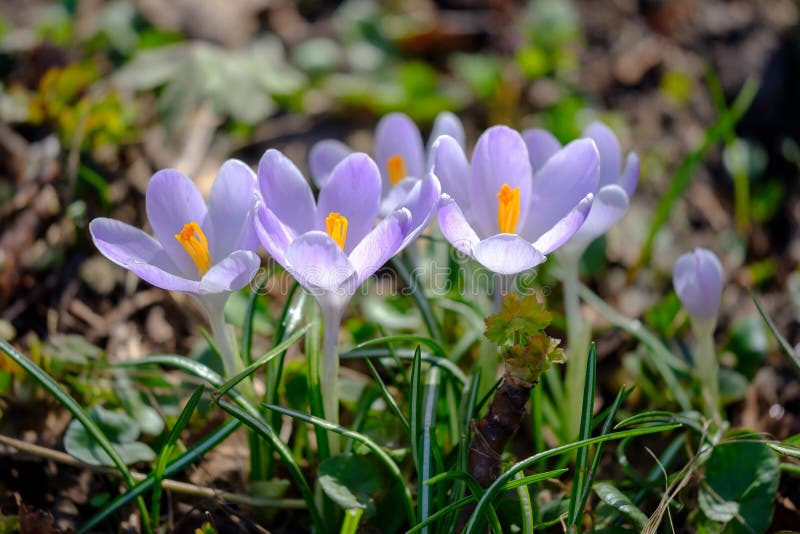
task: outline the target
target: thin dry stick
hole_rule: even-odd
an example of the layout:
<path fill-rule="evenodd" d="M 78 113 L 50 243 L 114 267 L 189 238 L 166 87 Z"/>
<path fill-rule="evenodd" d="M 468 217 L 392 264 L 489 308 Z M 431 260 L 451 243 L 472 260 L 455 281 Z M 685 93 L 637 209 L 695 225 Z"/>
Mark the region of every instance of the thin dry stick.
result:
<path fill-rule="evenodd" d="M 301 499 L 267 499 L 216 490 L 170 479 L 162 479 L 162 486 L 164 490 L 205 498 L 214 498 L 226 501 L 230 503 L 254 507 L 275 508 L 302 509 L 306 507 L 305 501 Z M 48 459 L 63 464 L 88 469 L 105 474 L 116 476 L 121 476 L 117 470 L 104 466 L 97 466 L 86 464 L 63 452 L 13 438 L 0 434 L 0 443 L 24 453 L 34 456 Z M 132 471 L 132 478 L 138 482 L 145 479 L 147 475 Z M 15 453 L 5 448 L 0 448 L 0 455 L 10 455 Z"/>

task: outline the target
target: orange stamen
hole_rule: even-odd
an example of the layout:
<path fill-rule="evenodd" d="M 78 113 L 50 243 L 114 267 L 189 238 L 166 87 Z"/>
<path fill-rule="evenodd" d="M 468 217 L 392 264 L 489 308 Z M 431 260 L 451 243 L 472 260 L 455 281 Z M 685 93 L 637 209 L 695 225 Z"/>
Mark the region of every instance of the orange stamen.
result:
<path fill-rule="evenodd" d="M 501 233 L 507 233 L 511 234 L 515 233 L 519 218 L 520 212 L 520 194 L 519 187 L 512 188 L 507 184 L 503 184 L 497 196 L 498 200 L 498 224 Z"/>
<path fill-rule="evenodd" d="M 386 162 L 391 186 L 395 185 L 408 176 L 407 169 L 403 156 L 396 154 L 389 157 Z"/>
<path fill-rule="evenodd" d="M 207 238 L 200 227 L 196 222 L 192 221 L 184 225 L 183 229 L 179 233 L 174 235 L 175 238 L 181 245 L 193 261 L 197 268 L 200 275 L 204 275 L 208 270 L 210 266 L 210 255 Z"/>
<path fill-rule="evenodd" d="M 326 228 L 326 232 L 343 251 L 347 235 L 348 223 L 348 219 L 337 212 L 330 212 L 325 220 Z"/>

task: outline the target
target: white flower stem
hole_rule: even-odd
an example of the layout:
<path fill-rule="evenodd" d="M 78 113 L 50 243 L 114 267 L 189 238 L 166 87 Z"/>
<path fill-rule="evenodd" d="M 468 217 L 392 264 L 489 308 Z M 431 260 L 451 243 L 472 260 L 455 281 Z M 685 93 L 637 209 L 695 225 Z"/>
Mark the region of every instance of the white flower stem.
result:
<path fill-rule="evenodd" d="M 567 325 L 567 349 L 568 357 L 565 374 L 566 388 L 566 399 L 564 399 L 566 430 L 566 440 L 571 441 L 577 439 L 580 423 L 583 392 L 591 333 L 581 313 L 580 301 L 578 293 L 579 279 L 579 257 L 562 257 L 564 306 Z"/>
<path fill-rule="evenodd" d="M 235 376 L 244 370 L 244 365 L 232 343 L 228 326 L 225 321 L 224 314 L 224 302 L 220 305 L 206 306 L 208 314 L 213 338 L 221 357 L 224 368 L 225 380 L 229 379 Z M 239 391 L 252 401 L 256 400 L 255 393 L 250 379 L 244 379 L 238 384 Z"/>
<path fill-rule="evenodd" d="M 696 373 L 701 383 L 702 393 L 707 416 L 711 418 L 718 424 L 722 423 L 720 408 L 718 377 L 718 367 L 713 336 L 716 325 L 716 318 L 703 320 L 692 318 L 692 328 L 696 339 L 695 362 Z"/>
<path fill-rule="evenodd" d="M 339 399 L 338 376 L 339 365 L 338 342 L 338 334 L 342 317 L 342 309 L 335 306 L 322 306 L 323 322 L 323 337 L 321 367 L 321 392 L 323 399 L 323 406 L 326 420 L 338 425 L 339 421 Z M 340 440 L 338 434 L 330 432 L 329 436 L 330 456 L 337 455 L 340 449 Z"/>

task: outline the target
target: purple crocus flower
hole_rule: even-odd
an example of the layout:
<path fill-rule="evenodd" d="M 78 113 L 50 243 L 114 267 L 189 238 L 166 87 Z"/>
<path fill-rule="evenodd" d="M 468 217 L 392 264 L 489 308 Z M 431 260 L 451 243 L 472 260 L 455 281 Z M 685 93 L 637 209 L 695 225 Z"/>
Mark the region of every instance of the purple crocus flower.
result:
<path fill-rule="evenodd" d="M 254 251 L 258 245 L 253 228 L 256 180 L 253 171 L 239 160 L 228 160 L 222 166 L 212 188 L 208 206 L 192 181 L 177 170 L 169 169 L 158 171 L 149 182 L 146 192 L 146 212 L 156 237 L 152 237 L 143 231 L 123 222 L 107 218 L 97 218 L 91 221 L 89 228 L 94 243 L 101 253 L 114 263 L 131 271 L 147 282 L 163 289 L 185 292 L 196 297 L 208 312 L 215 337 L 223 353 L 229 348 L 224 326 L 223 311 L 230 293 L 246 286 L 260 266 L 260 259 Z M 226 362 L 226 373 L 232 373 L 235 368 L 233 360 Z"/>
<path fill-rule="evenodd" d="M 505 126 L 496 126 L 487 129 L 477 142 L 471 162 L 467 161 L 464 151 L 456 140 L 448 136 L 438 137 L 433 148 L 434 172 L 441 181 L 443 193 L 438 210 L 438 220 L 442 233 L 455 248 L 475 259 L 489 270 L 502 275 L 512 275 L 529 269 L 545 261 L 546 255 L 560 247 L 581 227 L 591 207 L 593 195 L 597 185 L 600 165 L 597 147 L 592 140 L 577 140 L 558 151 L 534 172 L 525 143 L 519 133 Z"/>
<path fill-rule="evenodd" d="M 308 183 L 293 163 L 276 150 L 268 150 L 259 163 L 258 178 L 262 200 L 258 204 L 255 227 L 258 238 L 269 253 L 307 290 L 316 298 L 322 311 L 324 330 L 322 368 L 322 381 L 325 415 L 332 421 L 338 420 L 337 374 L 338 370 L 337 337 L 343 311 L 355 291 L 363 282 L 416 237 L 429 222 L 441 192 L 437 178 L 429 173 L 415 183 L 401 206 L 393 211 L 377 224 L 381 195 L 381 174 L 375 162 L 363 153 L 349 154 L 336 165 L 321 188 L 316 203 Z M 331 448 L 336 448 L 332 437 Z"/>
<path fill-rule="evenodd" d="M 693 318 L 702 321 L 715 320 L 718 312 L 723 285 L 723 272 L 721 263 L 716 255 L 712 251 L 702 248 L 696 248 L 693 252 L 685 253 L 678 258 L 673 271 L 673 282 L 675 290 L 683 306 Z"/>
<path fill-rule="evenodd" d="M 402 203 L 417 181 L 429 171 L 432 164 L 430 147 L 440 135 L 449 135 L 458 141 L 462 148 L 466 145 L 463 125 L 455 114 L 448 112 L 440 113 L 435 120 L 426 150 L 419 128 L 407 115 L 398 112 L 386 115 L 378 123 L 375 132 L 373 153 L 381 174 L 381 201 L 379 215 L 386 216 Z M 337 140 L 328 139 L 316 143 L 309 152 L 309 166 L 312 178 L 317 187 L 321 188 L 328 178 L 334 167 L 352 151 L 349 146 Z"/>
<path fill-rule="evenodd" d="M 621 166 L 621 151 L 619 143 L 613 132 L 602 123 L 594 122 L 584 130 L 582 137 L 592 139 L 596 144 L 600 157 L 600 176 L 592 207 L 586 221 L 569 241 L 561 248 L 560 255 L 574 257 L 576 262 L 591 242 L 605 233 L 626 213 L 631 198 L 637 186 L 639 171 L 639 157 L 633 152 L 628 155 L 624 170 Z M 546 161 L 561 149 L 561 145 L 557 139 L 547 131 L 539 129 L 529 129 L 522 133 L 529 153 L 531 164 L 535 171 L 542 167 Z"/>

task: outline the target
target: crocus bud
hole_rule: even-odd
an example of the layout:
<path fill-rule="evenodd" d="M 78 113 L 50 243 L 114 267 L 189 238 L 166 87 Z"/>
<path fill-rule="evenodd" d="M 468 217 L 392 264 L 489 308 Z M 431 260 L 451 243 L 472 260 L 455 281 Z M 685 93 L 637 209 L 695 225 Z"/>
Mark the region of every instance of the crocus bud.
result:
<path fill-rule="evenodd" d="M 692 252 L 686 253 L 679 257 L 673 271 L 673 282 L 675 290 L 683 306 L 695 320 L 710 320 L 715 319 L 718 312 L 723 284 L 723 273 L 721 264 L 717 256 L 712 252 L 703 248 L 697 248 Z"/>

